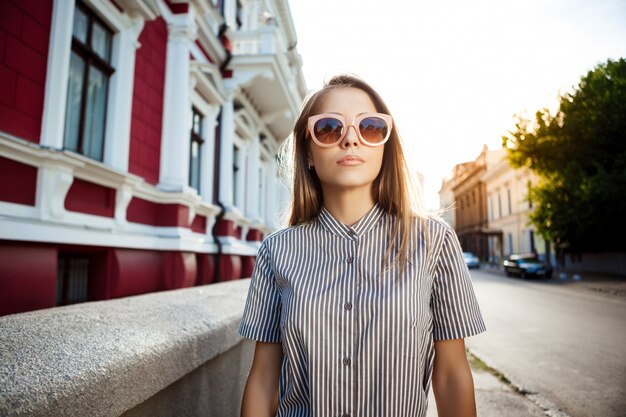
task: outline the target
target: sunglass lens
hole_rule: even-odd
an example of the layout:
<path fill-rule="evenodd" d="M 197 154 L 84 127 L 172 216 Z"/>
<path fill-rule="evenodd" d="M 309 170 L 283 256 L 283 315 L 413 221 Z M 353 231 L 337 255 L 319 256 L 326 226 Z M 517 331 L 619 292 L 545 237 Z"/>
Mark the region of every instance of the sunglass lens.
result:
<path fill-rule="evenodd" d="M 376 117 L 367 117 L 360 122 L 359 126 L 359 130 L 362 136 L 366 142 L 374 144 L 384 141 L 387 136 L 388 127 L 386 122 L 382 118 Z"/>
<path fill-rule="evenodd" d="M 320 142 L 326 144 L 332 144 L 338 141 L 341 137 L 343 129 L 343 125 L 341 121 L 337 119 L 331 118 L 324 118 L 317 121 L 314 126 L 314 134 L 316 139 Z"/>

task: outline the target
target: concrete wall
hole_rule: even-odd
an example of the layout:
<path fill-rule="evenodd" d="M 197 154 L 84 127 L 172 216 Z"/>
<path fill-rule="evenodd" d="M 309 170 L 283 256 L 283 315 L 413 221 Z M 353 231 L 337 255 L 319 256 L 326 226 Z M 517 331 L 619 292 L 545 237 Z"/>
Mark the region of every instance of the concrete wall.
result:
<path fill-rule="evenodd" d="M 133 416 L 238 416 L 243 385 L 251 362 L 253 343 L 238 336 L 237 332 L 250 280 L 239 280 L 230 282 L 106 301 L 89 303 L 0 317 L 0 416 Z"/>

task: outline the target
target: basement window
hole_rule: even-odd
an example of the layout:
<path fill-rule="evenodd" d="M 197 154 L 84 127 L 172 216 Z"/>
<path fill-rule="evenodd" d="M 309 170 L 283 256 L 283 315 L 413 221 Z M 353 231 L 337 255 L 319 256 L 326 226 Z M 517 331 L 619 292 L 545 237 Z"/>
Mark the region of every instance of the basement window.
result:
<path fill-rule="evenodd" d="M 60 306 L 80 303 L 88 301 L 88 288 L 90 265 L 90 257 L 84 255 L 66 254 L 59 254 L 57 272 L 57 281 L 56 306 Z"/>

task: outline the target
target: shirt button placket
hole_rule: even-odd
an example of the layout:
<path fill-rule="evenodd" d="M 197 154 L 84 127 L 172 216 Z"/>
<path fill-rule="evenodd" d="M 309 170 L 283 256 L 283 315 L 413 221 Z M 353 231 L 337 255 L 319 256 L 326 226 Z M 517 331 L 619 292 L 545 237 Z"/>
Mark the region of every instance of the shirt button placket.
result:
<path fill-rule="evenodd" d="M 353 230 L 349 230 L 350 241 L 350 253 L 345 260 L 348 265 L 350 270 L 352 270 L 351 276 L 353 281 L 349 295 L 350 298 L 344 304 L 344 309 L 346 313 L 351 313 L 351 320 L 353 328 L 353 334 L 358 333 L 357 324 L 357 317 L 353 310 L 354 306 L 352 300 L 354 300 L 358 293 L 360 284 L 357 276 L 359 268 L 355 264 L 355 257 L 357 253 L 358 243 L 357 233 Z M 352 374 L 352 380 L 353 384 L 352 389 L 356 389 L 356 381 L 353 379 L 357 377 L 352 373 L 356 370 L 352 366 L 352 358 L 350 357 L 355 351 L 355 346 L 351 346 L 350 356 L 347 356 L 342 359 L 342 364 L 346 370 Z M 340 417 L 351 417 L 350 413 L 344 412 Z"/>

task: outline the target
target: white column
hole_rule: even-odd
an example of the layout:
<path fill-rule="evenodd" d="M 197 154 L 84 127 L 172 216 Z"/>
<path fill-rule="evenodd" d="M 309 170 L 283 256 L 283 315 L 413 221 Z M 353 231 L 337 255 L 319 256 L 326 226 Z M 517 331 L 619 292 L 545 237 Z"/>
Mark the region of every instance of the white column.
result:
<path fill-rule="evenodd" d="M 168 35 L 166 67 L 163 114 L 160 177 L 159 188 L 168 191 L 180 191 L 192 193 L 196 191 L 188 186 L 189 168 L 190 136 L 191 121 L 190 116 L 190 64 L 189 60 L 191 44 L 196 37 L 196 27 L 191 8 L 188 14 L 176 16 L 174 22 L 168 25 Z"/>
<path fill-rule="evenodd" d="M 228 209 L 234 207 L 233 184 L 233 152 L 235 128 L 234 123 L 234 106 L 233 97 L 229 96 L 222 106 L 222 110 L 220 134 L 220 150 L 219 189 L 219 201 Z"/>
<path fill-rule="evenodd" d="M 209 107 L 210 111 L 205 114 L 202 128 L 204 133 L 204 142 L 201 149 L 201 167 L 200 194 L 204 202 L 212 203 L 213 197 L 214 168 L 215 130 L 217 123 L 217 118 L 220 108 L 218 105 L 210 105 Z"/>
<path fill-rule="evenodd" d="M 63 148 L 63 138 L 66 108 L 67 92 L 67 82 L 69 75 L 69 69 L 75 4 L 75 0 L 54 0 L 53 6 L 47 66 L 45 92 L 40 145 L 58 149 Z"/>
<path fill-rule="evenodd" d="M 236 23 L 237 15 L 236 17 L 237 11 L 237 0 L 224 0 L 223 8 L 224 12 L 223 13 L 226 24 L 233 30 L 237 30 L 237 21 Z"/>
<path fill-rule="evenodd" d="M 137 41 L 144 25 L 143 19 L 135 18 L 132 25 L 116 35 L 115 44 L 119 49 L 119 53 L 113 55 L 112 65 L 116 70 L 111 79 L 110 89 L 111 95 L 118 99 L 109 101 L 107 111 L 107 127 L 104 150 L 104 163 L 115 169 L 126 172 L 128 168 L 133 90 L 134 83 L 136 50 L 139 46 Z"/>
<path fill-rule="evenodd" d="M 256 222 L 261 220 L 258 209 L 260 196 L 259 193 L 259 189 L 260 181 L 265 180 L 259 176 L 260 160 L 260 139 L 257 133 L 251 140 L 247 154 L 248 157 L 246 171 L 247 178 L 246 185 L 245 212 L 246 216 Z"/>
<path fill-rule="evenodd" d="M 281 187 L 278 177 L 278 170 L 276 160 L 272 159 L 269 163 L 268 168 L 269 168 L 269 172 L 267 176 L 268 179 L 266 187 L 267 201 L 266 208 L 267 206 L 267 212 L 265 218 L 267 225 L 272 228 L 276 227 L 278 208 L 278 203 L 279 187 Z"/>

